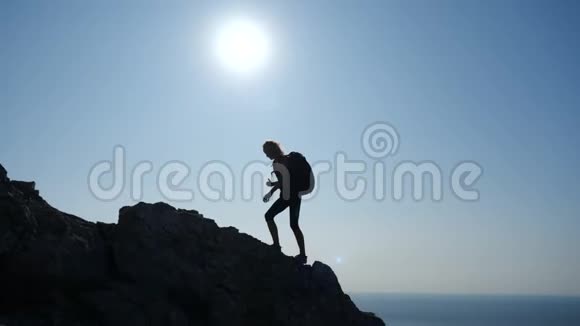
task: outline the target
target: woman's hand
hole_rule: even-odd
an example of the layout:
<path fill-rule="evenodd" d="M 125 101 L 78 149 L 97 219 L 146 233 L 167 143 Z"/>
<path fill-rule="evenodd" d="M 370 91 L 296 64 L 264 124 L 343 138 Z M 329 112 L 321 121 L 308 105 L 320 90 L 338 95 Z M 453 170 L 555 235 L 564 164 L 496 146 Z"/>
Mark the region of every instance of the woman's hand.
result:
<path fill-rule="evenodd" d="M 272 195 L 271 191 L 270 193 L 269 191 L 263 198 L 263 202 L 266 203 L 269 201 Z"/>

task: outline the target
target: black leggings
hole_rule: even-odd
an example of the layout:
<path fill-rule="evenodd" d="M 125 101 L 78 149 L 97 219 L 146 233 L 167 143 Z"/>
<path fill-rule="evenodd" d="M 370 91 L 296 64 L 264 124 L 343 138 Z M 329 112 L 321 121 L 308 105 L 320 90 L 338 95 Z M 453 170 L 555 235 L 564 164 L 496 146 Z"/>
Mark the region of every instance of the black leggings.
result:
<path fill-rule="evenodd" d="M 301 197 L 286 200 L 281 197 L 275 201 L 265 214 L 266 221 L 273 221 L 274 217 L 289 207 L 290 219 L 290 225 L 292 229 L 299 229 L 298 223 L 300 211 L 301 201 Z"/>

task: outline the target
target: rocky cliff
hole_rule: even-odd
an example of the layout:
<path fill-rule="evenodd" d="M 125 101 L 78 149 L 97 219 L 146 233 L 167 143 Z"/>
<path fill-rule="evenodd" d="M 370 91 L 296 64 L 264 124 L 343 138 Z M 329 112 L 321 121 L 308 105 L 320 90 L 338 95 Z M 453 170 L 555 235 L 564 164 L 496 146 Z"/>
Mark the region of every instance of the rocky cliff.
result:
<path fill-rule="evenodd" d="M 176 209 L 165 203 L 143 204 L 120 208 L 118 224 L 92 223 L 53 208 L 40 196 L 33 182 L 10 181 L 4 168 L 0 164 L 0 324 L 11 325 L 235 325 L 261 326 L 356 325 L 380 326 L 385 324 L 372 314 L 359 311 L 342 289 L 332 269 L 319 261 L 310 265 L 298 265 L 293 259 L 273 250 L 262 242 L 231 227 L 221 227 L 196 211 Z"/>

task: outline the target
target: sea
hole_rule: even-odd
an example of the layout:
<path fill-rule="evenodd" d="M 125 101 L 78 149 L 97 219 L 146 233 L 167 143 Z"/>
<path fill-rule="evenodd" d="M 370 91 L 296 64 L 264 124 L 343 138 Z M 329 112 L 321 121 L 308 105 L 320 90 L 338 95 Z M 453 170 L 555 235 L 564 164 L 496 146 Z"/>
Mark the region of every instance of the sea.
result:
<path fill-rule="evenodd" d="M 510 295 L 452 295 L 430 294 L 362 294 L 348 294 L 361 311 L 371 311 L 384 320 L 387 326 L 423 326 L 430 325 L 461 326 L 516 326 L 520 325 L 529 326 L 580 326 L 580 297 L 536 296 Z"/>

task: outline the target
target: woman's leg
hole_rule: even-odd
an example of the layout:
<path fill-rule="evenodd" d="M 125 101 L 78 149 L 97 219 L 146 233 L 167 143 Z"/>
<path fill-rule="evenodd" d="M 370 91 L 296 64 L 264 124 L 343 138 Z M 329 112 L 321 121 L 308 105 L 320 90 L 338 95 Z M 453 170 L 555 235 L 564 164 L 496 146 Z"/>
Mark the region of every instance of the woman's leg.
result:
<path fill-rule="evenodd" d="M 282 198 L 278 198 L 272 205 L 265 214 L 265 218 L 267 223 L 267 225 L 272 237 L 274 246 L 280 246 L 278 232 L 274 219 L 274 217 L 284 210 L 288 206 L 288 202 L 283 200 Z"/>
<path fill-rule="evenodd" d="M 306 256 L 305 247 L 305 243 L 303 234 L 299 226 L 299 218 L 301 202 L 300 198 L 291 201 L 290 206 L 290 225 L 293 232 L 295 236 L 297 243 L 299 247 L 301 257 L 302 256 Z"/>

